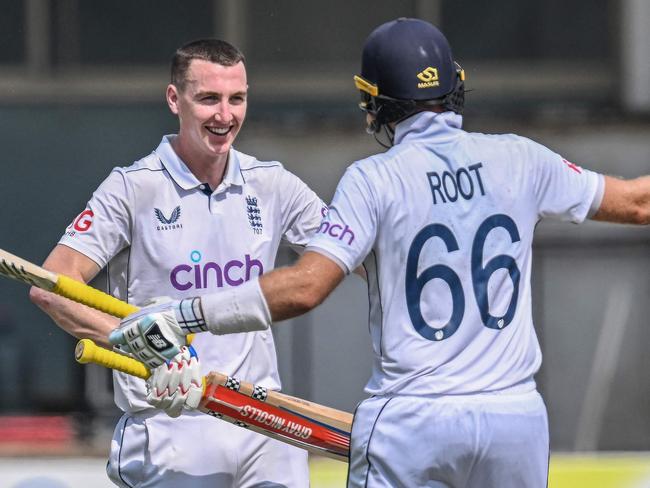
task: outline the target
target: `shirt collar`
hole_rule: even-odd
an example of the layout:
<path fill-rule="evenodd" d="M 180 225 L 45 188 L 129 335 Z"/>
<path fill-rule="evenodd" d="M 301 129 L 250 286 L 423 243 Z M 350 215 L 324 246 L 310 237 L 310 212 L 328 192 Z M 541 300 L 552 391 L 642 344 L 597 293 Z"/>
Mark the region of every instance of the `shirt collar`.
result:
<path fill-rule="evenodd" d="M 154 152 L 158 155 L 163 165 L 170 175 L 176 184 L 185 190 L 188 190 L 200 187 L 204 182 L 199 181 L 187 166 L 175 152 L 171 144 L 176 135 L 165 135 Z M 240 167 L 238 152 L 231 147 L 229 154 L 228 161 L 222 183 L 218 187 L 224 189 L 232 185 L 243 186 L 244 182 Z"/>
<path fill-rule="evenodd" d="M 462 126 L 462 116 L 450 111 L 439 113 L 425 111 L 414 115 L 399 123 L 396 127 L 394 141 L 395 145 L 405 142 L 413 142 L 426 139 L 431 142 L 438 143 L 447 142 L 457 136 Z"/>

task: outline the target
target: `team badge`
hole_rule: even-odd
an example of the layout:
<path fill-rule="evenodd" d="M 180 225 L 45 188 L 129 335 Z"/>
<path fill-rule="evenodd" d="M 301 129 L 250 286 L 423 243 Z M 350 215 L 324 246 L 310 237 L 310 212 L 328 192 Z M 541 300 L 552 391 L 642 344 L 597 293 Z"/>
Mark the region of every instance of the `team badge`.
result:
<path fill-rule="evenodd" d="M 173 209 L 169 217 L 166 217 L 165 213 L 158 208 L 154 208 L 154 214 L 156 218 L 159 223 L 156 228 L 158 231 L 165 230 L 170 230 L 175 229 L 182 228 L 182 223 L 178 222 L 181 216 L 181 207 L 180 205 Z"/>
<path fill-rule="evenodd" d="M 249 223 L 252 229 L 255 234 L 261 234 L 263 229 L 260 209 L 258 203 L 257 197 L 253 197 L 249 195 L 246 198 L 247 207 L 247 211 Z"/>

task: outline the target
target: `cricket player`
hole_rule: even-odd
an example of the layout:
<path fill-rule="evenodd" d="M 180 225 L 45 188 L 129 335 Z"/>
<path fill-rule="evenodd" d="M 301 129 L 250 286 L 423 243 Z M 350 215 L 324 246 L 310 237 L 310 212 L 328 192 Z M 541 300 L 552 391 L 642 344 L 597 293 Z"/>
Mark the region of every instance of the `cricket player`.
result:
<path fill-rule="evenodd" d="M 365 390 L 372 396 L 358 405 L 353 422 L 348 487 L 397 487 L 546 488 L 550 443 L 546 408 L 533 379 L 541 364 L 541 352 L 532 322 L 530 273 L 534 227 L 544 217 L 579 223 L 587 219 L 642 224 L 650 223 L 650 176 L 624 181 L 586 170 L 541 145 L 517 135 L 488 135 L 463 131 L 464 75 L 442 33 L 429 23 L 414 19 L 400 19 L 381 25 L 369 35 L 363 50 L 361 75 L 354 76 L 371 133 L 383 132 L 391 145 L 387 151 L 353 163 L 341 179 L 326 218 L 296 265 L 266 274 L 239 287 L 201 297 L 190 314 L 184 301 L 125 319 L 110 341 L 127 346 L 138 357 L 160 363 L 184 343 L 189 323 L 200 322 L 207 331 L 217 335 L 268 329 L 271 323 L 308 311 L 322 302 L 350 270 L 362 263 L 367 271 L 370 296 L 370 332 L 374 353 L 373 372 Z M 153 372 L 160 386 L 175 389 L 179 381 L 163 366 Z M 154 328 L 171 346 L 166 350 L 151 339 Z"/>
<path fill-rule="evenodd" d="M 258 160 L 231 147 L 245 121 L 248 89 L 244 55 L 225 41 L 205 39 L 182 46 L 174 55 L 166 97 L 170 110 L 179 117 L 179 134 L 165 136 L 152 153 L 128 167 L 115 168 L 94 193 L 84 211 L 73 221 L 43 266 L 86 282 L 106 267 L 108 293 L 140 307 L 149 297 L 164 295 L 168 300 L 200 295 L 239 286 L 273 269 L 280 243 L 302 249 L 317 230 L 326 209 L 323 203 L 303 182 L 276 162 Z M 303 488 L 309 485 L 307 452 L 195 412 L 180 413 L 184 404 L 197 406 L 201 393 L 201 376 L 213 370 L 240 377 L 274 390 L 280 388 L 274 341 L 270 329 L 223 336 L 200 334 L 190 348 L 182 346 L 165 368 L 184 379 L 183 393 L 168 388 L 161 390 L 129 375 L 114 374 L 115 402 L 124 413 L 115 430 L 107 471 L 112 481 L 120 487 L 213 488 L 266 486 Z M 120 324 L 118 320 L 33 288 L 31 296 L 62 328 L 79 338 L 89 337 L 108 346 L 108 333 Z M 170 416 L 146 402 L 147 394 L 163 404 Z"/>

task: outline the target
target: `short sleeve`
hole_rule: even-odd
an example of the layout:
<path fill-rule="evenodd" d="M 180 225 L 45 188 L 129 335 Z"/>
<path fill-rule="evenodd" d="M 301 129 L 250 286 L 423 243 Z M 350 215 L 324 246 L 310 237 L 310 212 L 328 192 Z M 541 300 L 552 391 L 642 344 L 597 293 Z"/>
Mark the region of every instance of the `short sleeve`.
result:
<path fill-rule="evenodd" d="M 282 199 L 283 240 L 296 250 L 301 251 L 307 244 L 318 228 L 327 210 L 325 203 L 298 177 L 287 171 L 283 171 L 281 183 L 279 189 Z"/>
<path fill-rule="evenodd" d="M 124 176 L 118 169 L 112 171 L 93 194 L 86 207 L 73 221 L 67 228 L 59 243 L 79 251 L 97 263 L 102 268 L 117 254 L 131 243 L 131 209 L 128 186 Z"/>
<path fill-rule="evenodd" d="M 374 245 L 378 229 L 378 210 L 371 178 L 357 165 L 352 165 L 346 172 L 339 183 L 326 217 L 322 222 L 316 234 L 309 244 L 307 249 L 317 251 L 322 250 L 324 255 L 334 258 L 345 265 L 348 273 L 358 267 L 369 253 Z"/>
<path fill-rule="evenodd" d="M 543 218 L 549 217 L 579 223 L 587 218 L 602 185 L 602 175 L 581 167 L 569 161 L 558 154 L 536 143 L 532 143 L 533 179 L 533 190 L 537 205 L 539 216 Z"/>

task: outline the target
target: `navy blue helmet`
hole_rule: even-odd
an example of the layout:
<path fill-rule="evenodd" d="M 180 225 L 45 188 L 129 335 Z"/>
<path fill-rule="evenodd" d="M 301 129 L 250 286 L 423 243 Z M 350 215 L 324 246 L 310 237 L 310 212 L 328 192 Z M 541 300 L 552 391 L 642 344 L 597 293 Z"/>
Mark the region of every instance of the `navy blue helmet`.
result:
<path fill-rule="evenodd" d="M 362 99 L 360 106 L 363 110 L 373 115 L 376 121 L 368 128 L 377 133 L 383 124 L 398 122 L 409 116 L 433 106 L 441 106 L 446 110 L 462 113 L 464 102 L 464 72 L 454 60 L 448 41 L 438 29 L 429 23 L 418 19 L 401 18 L 381 25 L 372 32 L 366 41 L 363 50 L 361 75 L 354 77 L 356 87 L 361 91 Z"/>

